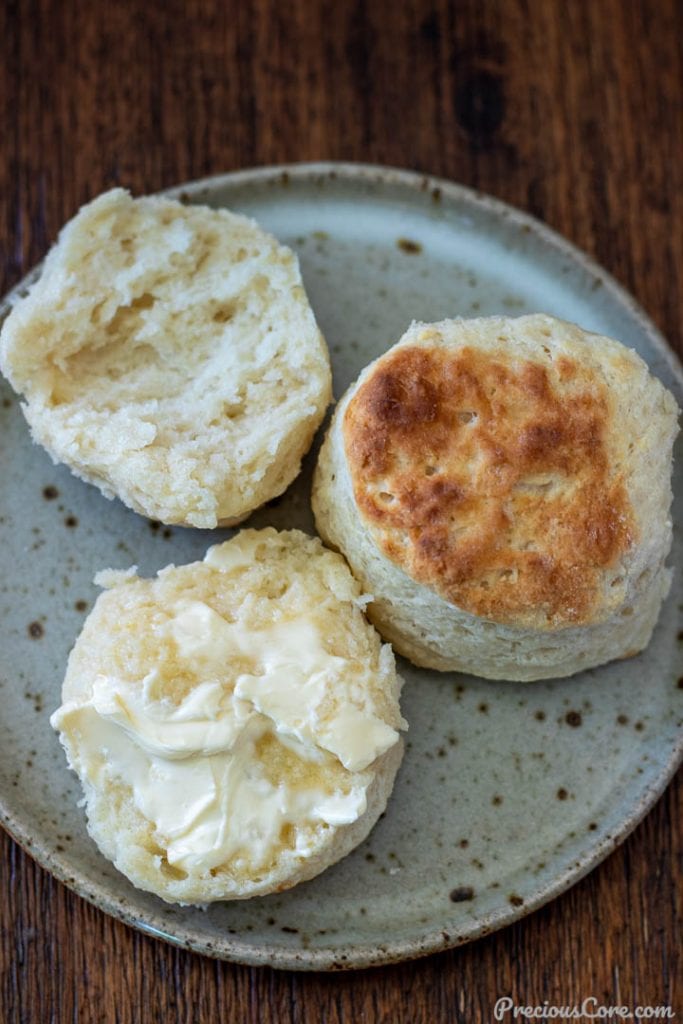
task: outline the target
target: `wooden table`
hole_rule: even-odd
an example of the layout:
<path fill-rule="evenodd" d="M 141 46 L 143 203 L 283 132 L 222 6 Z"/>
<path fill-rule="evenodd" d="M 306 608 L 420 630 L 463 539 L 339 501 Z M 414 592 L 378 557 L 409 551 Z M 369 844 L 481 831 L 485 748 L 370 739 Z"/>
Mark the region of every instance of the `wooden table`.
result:
<path fill-rule="evenodd" d="M 683 6 L 675 0 L 408 0 L 203 2 L 8 0 L 0 11 L 2 138 L 0 161 L 0 245 L 3 292 L 42 256 L 60 226 L 84 201 L 116 183 L 144 193 L 200 176 L 254 164 L 335 159 L 388 163 L 453 178 L 529 210 L 597 257 L 637 298 L 681 353 L 683 312 Z M 5 1022 L 279 1022 L 492 1022 L 496 997 L 510 994 L 519 1004 L 571 1004 L 593 994 L 604 1004 L 670 1004 L 681 1017 L 683 790 L 680 778 L 626 843 L 576 888 L 524 921 L 468 947 L 418 962 L 344 975 L 299 975 L 211 962 L 145 937 L 102 915 L 47 876 L 4 835 L 0 838 L 1 1020 Z"/>

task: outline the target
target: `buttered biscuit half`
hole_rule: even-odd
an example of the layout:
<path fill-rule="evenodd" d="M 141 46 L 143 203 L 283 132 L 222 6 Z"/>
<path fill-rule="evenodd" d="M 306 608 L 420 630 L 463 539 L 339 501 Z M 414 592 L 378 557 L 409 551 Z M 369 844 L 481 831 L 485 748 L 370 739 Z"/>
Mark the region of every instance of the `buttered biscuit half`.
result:
<path fill-rule="evenodd" d="M 671 465 L 678 410 L 675 401 L 635 352 L 608 338 L 588 333 L 574 325 L 541 314 L 511 319 L 498 317 L 413 324 L 399 342 L 365 370 L 339 403 L 320 455 L 312 494 L 317 527 L 324 540 L 342 552 L 373 600 L 367 614 L 396 650 L 422 667 L 461 671 L 496 679 L 529 680 L 566 675 L 641 651 L 648 643 L 671 577 L 664 563 L 671 544 Z"/>
<path fill-rule="evenodd" d="M 208 528 L 235 525 L 259 505 L 282 493 L 295 477 L 332 395 L 328 352 L 307 299 L 295 254 L 248 218 L 220 209 L 187 205 L 162 197 L 132 198 L 124 189 L 113 189 L 87 205 L 65 226 L 28 295 L 17 300 L 0 333 L 0 367 L 17 392 L 24 394 L 23 410 L 34 438 L 58 462 L 138 512 L 165 523 Z"/>
<path fill-rule="evenodd" d="M 363 616 L 367 600 L 342 558 L 301 532 L 249 531 L 210 549 L 202 562 L 162 569 L 154 579 L 139 579 L 134 572 L 103 572 L 97 579 L 104 587 L 70 655 L 60 707 L 50 719 L 83 786 L 89 832 L 105 856 L 137 886 L 170 901 L 197 905 L 281 891 L 312 877 L 348 853 L 365 838 L 385 808 L 402 755 L 400 688 L 393 653 Z"/>

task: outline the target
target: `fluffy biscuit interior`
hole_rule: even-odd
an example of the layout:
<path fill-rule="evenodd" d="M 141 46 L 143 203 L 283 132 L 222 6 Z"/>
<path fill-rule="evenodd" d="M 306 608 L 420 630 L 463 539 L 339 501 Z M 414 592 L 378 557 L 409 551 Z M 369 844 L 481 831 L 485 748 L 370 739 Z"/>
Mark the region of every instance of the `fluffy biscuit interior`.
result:
<path fill-rule="evenodd" d="M 326 348 L 305 295 L 295 255 L 245 216 L 153 197 L 135 198 L 116 188 L 84 207 L 65 228 L 46 260 L 41 277 L 4 323 L 0 343 L 0 362 L 12 385 L 27 396 L 26 414 L 36 439 L 59 459 L 137 509 L 165 521 L 209 527 L 239 517 L 285 488 L 294 475 L 330 398 L 330 373 Z"/>

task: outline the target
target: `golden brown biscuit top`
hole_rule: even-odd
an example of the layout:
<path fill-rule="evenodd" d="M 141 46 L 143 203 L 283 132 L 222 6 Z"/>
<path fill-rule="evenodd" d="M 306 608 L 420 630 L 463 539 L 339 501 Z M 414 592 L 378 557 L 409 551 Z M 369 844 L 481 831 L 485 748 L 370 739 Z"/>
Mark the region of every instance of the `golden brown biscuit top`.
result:
<path fill-rule="evenodd" d="M 613 415 L 608 390 L 597 374 L 564 354 L 545 365 L 504 351 L 485 351 L 472 347 L 403 346 L 384 357 L 351 399 L 344 415 L 343 437 L 355 500 L 381 551 L 405 572 L 463 610 L 502 623 L 552 628 L 589 622 L 601 605 L 606 573 L 634 541 L 635 527 L 622 471 L 610 461 L 607 442 Z"/>

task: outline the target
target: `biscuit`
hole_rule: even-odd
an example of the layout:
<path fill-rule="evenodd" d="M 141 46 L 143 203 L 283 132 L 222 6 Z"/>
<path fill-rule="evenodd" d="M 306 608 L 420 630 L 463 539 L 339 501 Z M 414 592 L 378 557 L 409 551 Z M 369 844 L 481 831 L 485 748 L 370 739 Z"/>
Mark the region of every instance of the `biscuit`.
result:
<path fill-rule="evenodd" d="M 26 397 L 23 409 L 35 441 L 45 447 L 54 461 L 66 463 L 76 475 L 98 486 L 107 497 L 117 496 L 135 511 L 165 523 L 208 528 L 235 525 L 259 505 L 283 492 L 296 475 L 332 395 L 328 352 L 305 295 L 295 254 L 244 216 L 156 197 L 133 198 L 123 189 L 113 189 L 86 205 L 66 226 L 47 257 L 40 277 L 25 297 L 17 300 L 0 333 L 0 367 L 15 389 Z"/>
<path fill-rule="evenodd" d="M 495 679 L 529 680 L 566 675 L 642 650 L 647 644 L 671 579 L 664 563 L 671 544 L 671 463 L 677 416 L 676 402 L 636 353 L 618 343 L 542 314 L 511 319 L 498 317 L 413 324 L 397 344 L 365 370 L 339 403 L 320 455 L 314 482 L 313 506 L 322 539 L 342 552 L 373 601 L 367 612 L 383 636 L 415 664 L 445 671 L 456 670 Z"/>
<path fill-rule="evenodd" d="M 366 600 L 340 555 L 324 549 L 320 541 L 297 531 L 279 532 L 246 530 L 232 540 L 210 548 L 203 562 L 162 569 L 155 579 L 139 579 L 134 572 L 101 572 L 96 581 L 108 588 L 98 599 L 69 657 L 60 707 L 50 719 L 84 788 L 89 832 L 105 856 L 137 886 L 171 902 L 199 904 L 265 894 L 286 889 L 323 871 L 363 840 L 385 808 L 402 755 L 400 689 L 393 653 L 363 616 Z"/>

